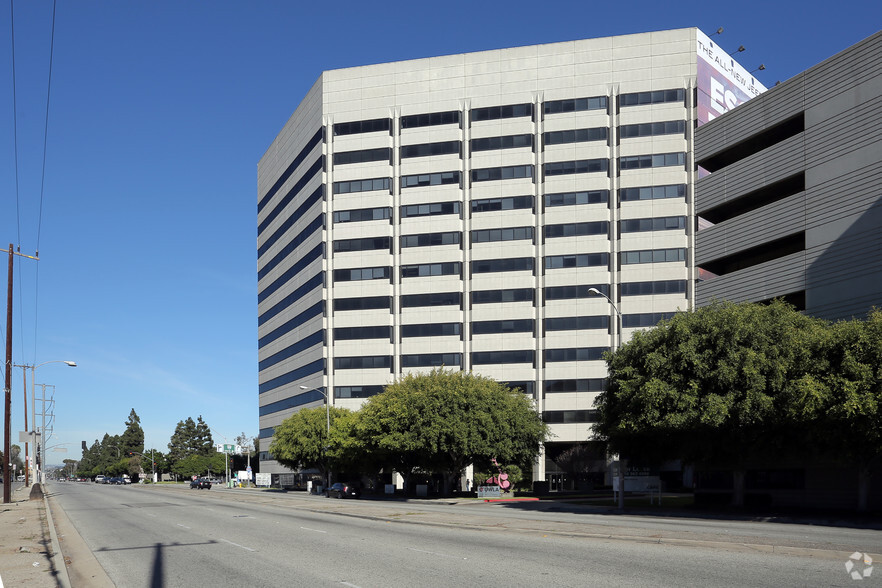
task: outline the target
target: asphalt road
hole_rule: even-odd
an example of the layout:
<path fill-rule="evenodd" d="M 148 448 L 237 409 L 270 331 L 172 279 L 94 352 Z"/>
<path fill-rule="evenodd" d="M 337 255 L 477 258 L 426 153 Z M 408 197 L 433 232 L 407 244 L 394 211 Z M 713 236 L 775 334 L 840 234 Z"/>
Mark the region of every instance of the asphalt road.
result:
<path fill-rule="evenodd" d="M 300 494 L 272 494 L 222 489 L 190 490 L 185 488 L 112 486 L 69 483 L 53 485 L 53 495 L 117 587 L 188 586 L 206 584 L 265 586 L 292 585 L 366 587 L 383 586 L 587 586 L 778 586 L 785 585 L 852 586 L 844 565 L 852 550 L 881 552 L 879 531 L 732 521 L 686 520 L 588 514 L 577 509 L 535 510 L 480 503 L 464 505 L 430 503 L 334 500 Z"/>

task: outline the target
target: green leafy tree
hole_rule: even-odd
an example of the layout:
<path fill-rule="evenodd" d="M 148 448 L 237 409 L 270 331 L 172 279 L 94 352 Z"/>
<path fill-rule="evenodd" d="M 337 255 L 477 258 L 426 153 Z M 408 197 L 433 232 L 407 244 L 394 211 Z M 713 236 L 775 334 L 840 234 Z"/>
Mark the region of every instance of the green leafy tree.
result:
<path fill-rule="evenodd" d="M 214 444 L 209 426 L 205 423 L 200 415 L 197 420 L 195 427 L 195 434 L 193 440 L 193 449 L 197 454 L 205 456 L 210 456 L 217 452 Z"/>
<path fill-rule="evenodd" d="M 174 464 L 195 453 L 196 424 L 190 416 L 187 419 L 178 423 L 168 445 L 167 461 L 170 472 L 177 473 Z"/>
<path fill-rule="evenodd" d="M 144 448 L 144 432 L 140 424 L 140 419 L 133 407 L 125 424 L 126 428 L 120 439 L 120 448 L 123 453 L 128 454 L 129 452 L 142 453 Z"/>
<path fill-rule="evenodd" d="M 348 452 L 352 445 L 351 425 L 353 417 L 351 411 L 337 407 L 330 407 L 330 437 L 327 424 L 328 414 L 325 407 L 300 409 L 275 428 L 273 440 L 268 450 L 280 464 L 295 470 L 302 469 L 317 469 L 327 481 L 331 470 L 343 470 L 351 462 Z"/>
<path fill-rule="evenodd" d="M 449 492 L 453 482 L 470 463 L 481 469 L 488 469 L 491 459 L 526 467 L 536 458 L 548 433 L 547 426 L 532 406 L 531 399 L 491 379 L 471 373 L 434 369 L 429 373 L 408 375 L 387 387 L 383 393 L 370 398 L 360 412 L 356 427 L 357 435 L 364 450 L 380 455 L 404 477 L 407 490 L 410 476 L 416 470 L 444 473 L 444 491 Z"/>
<path fill-rule="evenodd" d="M 802 315 L 781 301 L 767 305 L 715 303 L 691 312 L 682 312 L 652 329 L 635 333 L 631 340 L 607 358 L 609 375 L 607 389 L 595 401 L 601 415 L 594 429 L 599 438 L 609 441 L 610 448 L 624 456 L 640 456 L 645 462 L 677 457 L 699 462 L 725 463 L 735 471 L 734 504 L 743 506 L 745 458 L 778 449 L 800 447 L 806 442 L 804 422 L 815 418 L 815 409 L 804 404 L 805 392 L 825 369 L 823 361 L 819 361 L 827 332 L 826 322 Z"/>
<path fill-rule="evenodd" d="M 84 477 L 95 478 L 93 477 L 101 472 L 98 471 L 98 461 L 101 449 L 100 442 L 96 439 L 89 449 L 84 450 L 79 467 L 79 473 Z"/>

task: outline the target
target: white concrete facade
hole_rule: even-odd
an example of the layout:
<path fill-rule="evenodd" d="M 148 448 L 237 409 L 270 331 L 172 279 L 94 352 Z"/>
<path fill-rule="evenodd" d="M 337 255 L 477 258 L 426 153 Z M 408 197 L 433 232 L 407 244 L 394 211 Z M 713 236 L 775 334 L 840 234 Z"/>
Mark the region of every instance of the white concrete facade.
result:
<path fill-rule="evenodd" d="M 592 286 L 609 294 L 624 318 L 623 337 L 693 303 L 693 132 L 695 119 L 696 29 L 684 29 L 404 61 L 324 72 L 258 164 L 261 472 L 288 472 L 267 454 L 273 428 L 301 407 L 320 406 L 325 399 L 313 389 L 330 392 L 332 404 L 353 409 L 401 374 L 443 363 L 517 385 L 533 397 L 552 429 L 551 446 L 590 440 L 594 401 L 607 373 L 600 354 L 616 344 L 616 313 L 605 298 L 587 294 Z M 439 114 L 424 125 L 409 116 Z M 486 260 L 513 260 L 514 268 L 502 262 L 485 267 Z M 543 462 L 533 478 L 546 479 Z M 363 238 L 381 239 L 365 248 Z"/>

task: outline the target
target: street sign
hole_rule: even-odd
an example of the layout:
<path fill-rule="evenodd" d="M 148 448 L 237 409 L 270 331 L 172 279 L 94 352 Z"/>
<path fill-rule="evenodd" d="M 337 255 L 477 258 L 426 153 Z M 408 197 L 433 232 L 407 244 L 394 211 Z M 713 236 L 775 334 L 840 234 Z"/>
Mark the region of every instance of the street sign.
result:
<path fill-rule="evenodd" d="M 229 444 L 224 444 L 223 447 L 223 452 L 226 453 L 234 453 L 235 451 L 235 445 Z"/>

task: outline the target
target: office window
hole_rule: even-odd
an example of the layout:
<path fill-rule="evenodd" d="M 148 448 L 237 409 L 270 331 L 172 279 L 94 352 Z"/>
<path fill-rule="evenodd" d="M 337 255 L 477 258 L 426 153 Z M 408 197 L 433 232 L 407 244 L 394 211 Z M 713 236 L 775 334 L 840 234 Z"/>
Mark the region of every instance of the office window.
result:
<path fill-rule="evenodd" d="M 440 366 L 462 368 L 462 353 L 435 353 L 433 354 L 411 354 L 401 355 L 401 362 L 402 368 L 429 367 L 442 367 Z"/>
<path fill-rule="evenodd" d="M 372 149 L 343 152 L 338 152 L 333 155 L 333 162 L 335 166 L 340 165 L 383 161 L 391 164 L 392 151 L 391 148 L 377 148 Z"/>
<path fill-rule="evenodd" d="M 460 111 L 447 111 L 443 112 L 422 114 L 403 116 L 400 119 L 401 128 L 404 129 L 453 124 L 460 124 Z"/>
<path fill-rule="evenodd" d="M 363 327 L 340 327 L 332 329 L 335 341 L 352 340 L 382 339 L 392 341 L 392 326 L 365 326 Z"/>
<path fill-rule="evenodd" d="M 509 105 L 490 107 L 472 109 L 470 115 L 471 122 L 484 121 L 502 119 L 524 117 L 533 117 L 533 104 L 527 103 L 528 104 Z"/>
<path fill-rule="evenodd" d="M 517 227 L 498 229 L 493 229 L 477 230 L 471 231 L 471 240 L 472 244 L 476 243 L 509 241 L 522 240 L 533 240 L 533 227 Z"/>
<path fill-rule="evenodd" d="M 333 275 L 334 282 L 360 281 L 382 279 L 389 280 L 391 275 L 391 267 L 386 266 L 382 267 L 363 268 L 345 269 L 338 269 L 334 270 Z"/>
<path fill-rule="evenodd" d="M 471 361 L 472 365 L 505 364 L 517 364 L 524 363 L 535 364 L 535 352 L 532 350 L 515 350 L 511 351 L 471 352 Z"/>
<path fill-rule="evenodd" d="M 400 245 L 402 249 L 406 248 L 432 246 L 449 245 L 461 245 L 461 232 L 445 232 L 443 233 L 429 233 L 410 235 L 402 235 L 400 238 Z"/>
<path fill-rule="evenodd" d="M 548 163 L 544 164 L 543 168 L 545 177 L 552 176 L 602 172 L 607 172 L 609 163 L 608 159 L 592 159 L 590 160 L 582 160 Z"/>
<path fill-rule="evenodd" d="M 532 319 L 518 319 L 514 320 L 475 321 L 471 323 L 471 331 L 472 335 L 496 334 L 513 333 L 529 333 L 533 334 L 535 330 L 535 321 Z"/>
<path fill-rule="evenodd" d="M 333 125 L 333 135 L 337 136 L 375 132 L 383 131 L 390 132 L 391 128 L 391 119 L 385 118 L 378 119 L 359 121 L 344 123 L 337 123 Z"/>
<path fill-rule="evenodd" d="M 623 125 L 619 127 L 619 139 L 676 134 L 685 135 L 685 121 L 680 120 L 670 121 Z"/>
<path fill-rule="evenodd" d="M 496 198 L 472 200 L 471 205 L 471 213 L 498 211 L 502 210 L 533 209 L 533 196 L 515 196 L 517 197 Z"/>
<path fill-rule="evenodd" d="M 675 262 L 681 262 L 686 261 L 686 248 L 671 248 L 666 249 L 631 251 L 621 252 L 620 255 L 621 264 L 624 265 L 654 263 Z"/>
<path fill-rule="evenodd" d="M 376 369 L 381 368 L 392 369 L 392 356 L 357 356 L 353 357 L 334 357 L 334 370 L 355 369 Z"/>
<path fill-rule="evenodd" d="M 544 266 L 546 270 L 564 268 L 587 267 L 600 267 L 609 265 L 609 253 L 602 253 L 578 254 L 551 256 L 544 257 Z"/>
<path fill-rule="evenodd" d="M 333 214 L 333 223 L 359 222 L 377 220 L 387 220 L 391 219 L 392 207 L 381 207 L 379 208 L 370 208 L 349 210 L 335 211 Z"/>
<path fill-rule="evenodd" d="M 686 216 L 675 216 L 673 217 L 662 217 L 652 218 L 630 219 L 620 221 L 620 233 L 626 233 L 672 230 L 685 230 L 686 226 Z"/>
<path fill-rule="evenodd" d="M 590 347 L 586 348 L 545 349 L 545 363 L 561 362 L 584 361 L 590 361 L 601 360 L 604 352 L 608 351 L 608 347 Z"/>
<path fill-rule="evenodd" d="M 400 177 L 400 184 L 402 189 L 416 187 L 423 187 L 441 185 L 460 184 L 460 171 L 445 172 L 404 176 Z"/>
<path fill-rule="evenodd" d="M 589 409 L 585 410 L 543 411 L 542 418 L 545 423 L 552 424 L 579 423 L 594 423 L 599 421 L 600 415 L 598 410 L 594 409 Z"/>
<path fill-rule="evenodd" d="M 533 165 L 523 165 L 521 166 L 514 166 L 489 168 L 473 169 L 471 173 L 471 178 L 472 182 L 477 182 L 512 179 L 529 178 L 533 177 Z"/>
<path fill-rule="evenodd" d="M 370 385 L 366 386 L 334 386 L 334 398 L 366 398 L 383 392 L 386 387 L 382 385 Z"/>
<path fill-rule="evenodd" d="M 452 202 L 446 202 L 423 204 L 401 206 L 400 210 L 402 218 L 418 217 L 427 216 L 446 215 L 453 214 L 460 215 L 461 211 L 461 204 L 457 201 Z"/>
<path fill-rule="evenodd" d="M 400 298 L 401 308 L 451 306 L 455 306 L 461 309 L 462 305 L 462 292 L 436 292 L 432 293 L 401 295 Z"/>
<path fill-rule="evenodd" d="M 434 276 L 441 276 L 452 275 L 461 276 L 461 262 L 451 262 L 447 263 L 419 264 L 401 266 L 401 277 L 404 278 Z"/>
<path fill-rule="evenodd" d="M 549 132 L 543 133 L 543 145 L 570 144 L 595 141 L 606 141 L 608 138 L 608 127 L 595 127 L 593 128 L 577 129 Z"/>
<path fill-rule="evenodd" d="M 334 182 L 333 187 L 333 192 L 335 195 L 340 194 L 354 193 L 383 190 L 389 192 L 391 189 L 391 178 L 374 178 L 372 179 L 358 180 L 342 182 Z"/>
<path fill-rule="evenodd" d="M 546 302 L 552 300 L 564 300 L 575 299 L 590 298 L 594 295 L 589 294 L 588 290 L 593 287 L 605 295 L 609 295 L 610 286 L 606 284 L 592 285 L 586 284 L 584 285 L 573 285 L 549 287 L 544 287 L 544 298 Z"/>
<path fill-rule="evenodd" d="M 507 382 L 499 382 L 506 386 L 513 391 L 517 390 L 527 396 L 534 396 L 534 391 L 535 383 L 532 381 L 511 381 Z"/>
<path fill-rule="evenodd" d="M 530 257 L 524 257 L 522 258 L 509 258 L 486 260 L 477 260 L 471 262 L 471 270 L 472 274 L 520 271 L 534 271 L 534 258 Z"/>
<path fill-rule="evenodd" d="M 429 323 L 425 324 L 401 325 L 400 330 L 400 335 L 402 339 L 416 337 L 456 336 L 461 338 L 462 332 L 462 327 L 461 323 Z"/>
<path fill-rule="evenodd" d="M 664 281 L 648 281 L 642 282 L 622 283 L 620 287 L 620 292 L 621 296 L 651 295 L 664 294 L 685 294 L 687 286 L 686 280 L 668 280 Z"/>
<path fill-rule="evenodd" d="M 534 305 L 535 299 L 535 290 L 532 288 L 521 288 L 517 289 L 494 290 L 482 291 L 471 291 L 471 305 L 480 304 L 518 302 L 529 302 Z"/>
<path fill-rule="evenodd" d="M 609 190 L 597 190 L 593 191 L 572 192 L 564 193 L 551 193 L 545 195 L 544 203 L 545 207 L 551 207 L 577 205 L 592 204 L 600 204 L 608 202 L 609 194 Z"/>
<path fill-rule="evenodd" d="M 544 114 L 552 114 L 594 110 L 608 110 L 608 96 L 593 97 L 550 101 L 545 102 L 543 106 L 544 110 Z"/>
<path fill-rule="evenodd" d="M 447 141 L 441 142 L 422 144 L 401 146 L 400 149 L 401 159 L 443 155 L 454 154 L 461 156 L 461 141 Z"/>
<path fill-rule="evenodd" d="M 679 184 L 677 185 L 651 186 L 642 187 L 622 188 L 619 191 L 619 200 L 623 201 L 653 200 L 657 199 L 686 198 L 686 184 Z"/>
<path fill-rule="evenodd" d="M 666 90 L 621 94 L 619 97 L 619 103 L 620 107 L 654 104 L 677 102 L 682 102 L 685 106 L 685 89 L 673 89 L 671 90 Z"/>
<path fill-rule="evenodd" d="M 544 239 L 597 235 L 608 235 L 609 231 L 609 221 L 594 221 L 581 223 L 559 224 L 546 225 L 543 230 L 544 232 Z"/>
<path fill-rule="evenodd" d="M 389 250 L 391 254 L 391 237 L 374 237 L 350 239 L 339 240 L 335 240 L 333 244 L 333 249 L 335 253 L 377 250 Z"/>
<path fill-rule="evenodd" d="M 569 317 L 547 318 L 544 321 L 544 331 L 547 332 L 577 330 L 591 330 L 598 329 L 609 330 L 609 315 L 601 315 L 599 316 L 585 316 Z"/>
<path fill-rule="evenodd" d="M 675 166 L 682 166 L 685 168 L 686 155 L 683 151 L 676 153 L 672 153 L 645 155 L 623 157 L 619 158 L 619 166 L 620 170 L 640 169 Z"/>
<path fill-rule="evenodd" d="M 513 135 L 472 139 L 470 143 L 470 149 L 472 153 L 476 152 L 527 147 L 531 149 L 534 147 L 533 134 L 521 134 L 519 135 Z"/>
<path fill-rule="evenodd" d="M 544 393 L 550 393 L 590 392 L 602 392 L 605 388 L 605 379 L 601 378 L 590 378 L 586 379 L 545 380 L 544 384 Z"/>
<path fill-rule="evenodd" d="M 652 327 L 656 325 L 663 320 L 668 320 L 674 316 L 676 312 L 665 312 L 661 313 L 648 313 L 628 314 L 622 315 L 622 324 L 623 328 Z"/>
<path fill-rule="evenodd" d="M 368 310 L 373 310 L 378 309 L 387 310 L 391 310 L 391 297 L 387 296 L 375 296 L 371 297 L 341 298 L 334 298 L 334 312 L 343 311 Z"/>

